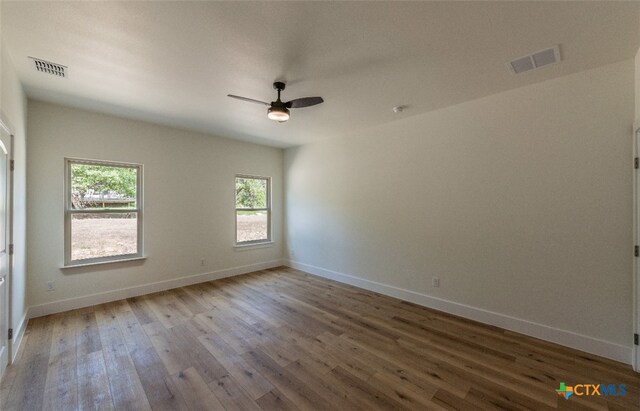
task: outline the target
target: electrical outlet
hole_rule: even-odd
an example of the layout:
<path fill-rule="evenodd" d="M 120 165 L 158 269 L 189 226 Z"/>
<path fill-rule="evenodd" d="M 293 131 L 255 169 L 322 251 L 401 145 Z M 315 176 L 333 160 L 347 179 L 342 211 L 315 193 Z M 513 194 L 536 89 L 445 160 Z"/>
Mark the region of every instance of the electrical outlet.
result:
<path fill-rule="evenodd" d="M 206 260 L 205 259 L 201 259 L 200 261 L 200 265 L 203 266 L 207 265 L 206 264 Z"/>
<path fill-rule="evenodd" d="M 55 289 L 55 282 L 53 281 L 48 281 L 46 285 L 47 285 L 47 291 L 54 291 Z"/>
<path fill-rule="evenodd" d="M 432 286 L 438 288 L 436 287 L 440 287 L 440 279 L 437 277 L 433 277 L 432 280 Z"/>

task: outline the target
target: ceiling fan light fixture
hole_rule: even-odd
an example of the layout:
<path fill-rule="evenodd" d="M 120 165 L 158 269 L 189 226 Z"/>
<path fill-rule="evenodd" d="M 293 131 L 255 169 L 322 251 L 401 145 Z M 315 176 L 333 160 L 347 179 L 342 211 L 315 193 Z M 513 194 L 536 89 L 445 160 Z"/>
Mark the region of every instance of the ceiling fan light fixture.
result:
<path fill-rule="evenodd" d="M 270 107 L 268 110 L 268 118 L 279 122 L 284 122 L 288 120 L 290 116 L 289 114 L 289 110 L 285 107 L 280 107 L 274 106 L 276 107 Z"/>
<path fill-rule="evenodd" d="M 286 87 L 285 83 L 281 82 L 274 82 L 273 87 L 277 92 L 277 99 L 269 103 L 262 101 L 236 95 L 228 94 L 228 97 L 248 102 L 269 106 L 267 113 L 269 119 L 280 122 L 280 123 L 285 122 L 290 119 L 290 113 L 289 108 L 303 108 L 317 105 L 324 102 L 323 97 L 305 97 L 283 102 L 281 99 L 281 93 Z"/>

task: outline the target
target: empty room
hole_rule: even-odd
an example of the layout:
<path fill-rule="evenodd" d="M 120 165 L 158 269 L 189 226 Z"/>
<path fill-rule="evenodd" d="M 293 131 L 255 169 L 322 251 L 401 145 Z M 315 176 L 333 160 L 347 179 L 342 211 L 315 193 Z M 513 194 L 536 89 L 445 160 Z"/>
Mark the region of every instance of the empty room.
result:
<path fill-rule="evenodd" d="M 11 1 L 1 0 L 0 13 L 0 411 L 56 410 L 640 410 L 640 159 L 640 1 Z"/>

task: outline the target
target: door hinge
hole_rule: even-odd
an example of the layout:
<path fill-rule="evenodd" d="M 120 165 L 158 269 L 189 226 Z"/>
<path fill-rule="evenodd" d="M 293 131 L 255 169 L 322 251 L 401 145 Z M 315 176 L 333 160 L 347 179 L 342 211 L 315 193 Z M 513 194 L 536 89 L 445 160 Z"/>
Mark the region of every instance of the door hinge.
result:
<path fill-rule="evenodd" d="M 9 328 L 8 331 L 8 339 L 11 340 L 12 340 L 13 336 L 13 328 Z"/>
<path fill-rule="evenodd" d="M 634 167 L 635 169 L 639 169 L 640 167 L 640 159 L 639 157 L 635 157 L 634 162 Z"/>
<path fill-rule="evenodd" d="M 11 244 L 9 246 L 9 255 L 13 255 L 14 253 L 14 246 L 15 245 Z"/>
<path fill-rule="evenodd" d="M 634 334 L 634 345 L 639 345 L 639 336 L 636 332 L 636 334 Z"/>
<path fill-rule="evenodd" d="M 634 248 L 634 253 L 635 257 L 639 257 L 640 255 L 640 246 L 636 245 Z"/>
<path fill-rule="evenodd" d="M 15 160 L 10 160 L 10 171 L 14 171 L 15 166 L 14 161 Z M 637 166 L 635 167 L 638 168 Z M 635 163 L 637 164 L 637 162 Z M 636 159 L 637 161 L 637 158 Z"/>

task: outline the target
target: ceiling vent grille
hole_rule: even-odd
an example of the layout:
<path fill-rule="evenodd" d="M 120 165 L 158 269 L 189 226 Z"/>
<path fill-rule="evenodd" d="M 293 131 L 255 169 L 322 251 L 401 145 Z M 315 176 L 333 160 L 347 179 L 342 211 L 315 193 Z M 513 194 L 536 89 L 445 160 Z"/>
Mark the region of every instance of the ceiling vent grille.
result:
<path fill-rule="evenodd" d="M 34 67 L 36 71 L 52 75 L 59 77 L 66 78 L 67 76 L 67 67 L 59 64 L 50 62 L 32 57 L 30 57 L 34 63 Z"/>
<path fill-rule="evenodd" d="M 556 63 L 561 60 L 559 47 L 557 44 L 555 47 L 538 51 L 529 55 L 517 58 L 507 63 L 509 70 L 514 74 L 518 74 Z"/>

